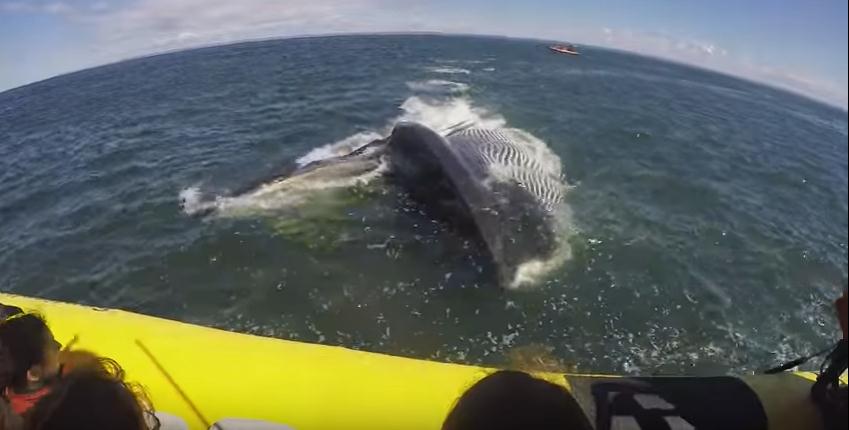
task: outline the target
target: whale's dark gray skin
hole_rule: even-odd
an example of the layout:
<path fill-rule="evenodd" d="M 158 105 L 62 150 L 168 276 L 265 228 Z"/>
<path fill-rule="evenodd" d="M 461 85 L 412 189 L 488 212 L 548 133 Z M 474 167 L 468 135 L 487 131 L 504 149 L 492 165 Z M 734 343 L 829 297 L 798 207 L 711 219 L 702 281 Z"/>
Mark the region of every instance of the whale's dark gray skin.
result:
<path fill-rule="evenodd" d="M 558 204 L 562 187 L 558 181 L 544 181 L 545 175 L 540 175 L 540 186 L 551 188 L 535 194 L 532 187 L 514 180 L 501 181 L 494 177 L 487 160 L 488 152 L 495 156 L 502 155 L 508 162 L 526 163 L 518 150 L 511 154 L 511 142 L 487 131 L 468 129 L 445 138 L 426 127 L 416 124 L 402 124 L 395 127 L 388 141 L 387 147 L 393 179 L 436 217 L 452 222 L 463 231 L 472 232 L 484 243 L 497 269 L 499 282 L 503 287 L 518 284 L 517 271 L 521 265 L 531 261 L 547 260 L 557 251 L 559 240 L 556 221 L 553 216 L 552 205 Z"/>
<path fill-rule="evenodd" d="M 556 257 L 561 245 L 557 215 L 564 188 L 560 175 L 559 158 L 553 164 L 540 159 L 539 154 L 520 145 L 508 131 L 467 128 L 456 131 L 445 137 L 423 125 L 412 123 L 402 123 L 395 126 L 389 137 L 374 141 L 346 155 L 317 161 L 274 178 L 253 184 L 234 194 L 233 199 L 253 193 L 261 194 L 270 188 L 286 189 L 287 184 L 302 184 L 316 179 L 325 182 L 360 176 L 374 172 L 384 166 L 388 180 L 407 192 L 430 215 L 455 226 L 460 232 L 478 239 L 492 258 L 500 286 L 516 289 L 528 280 L 526 270 L 534 271 Z M 211 205 L 203 213 L 215 211 L 218 207 Z"/>

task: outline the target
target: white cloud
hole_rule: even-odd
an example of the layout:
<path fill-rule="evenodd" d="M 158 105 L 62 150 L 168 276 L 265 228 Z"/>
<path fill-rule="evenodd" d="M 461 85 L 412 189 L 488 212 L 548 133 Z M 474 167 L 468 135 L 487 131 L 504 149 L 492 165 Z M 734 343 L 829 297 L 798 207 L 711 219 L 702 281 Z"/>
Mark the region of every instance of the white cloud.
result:
<path fill-rule="evenodd" d="M 847 103 L 847 84 L 819 78 L 800 70 L 786 70 L 752 63 L 711 41 L 685 38 L 662 32 L 651 32 L 611 28 L 546 28 L 521 22 L 499 22 L 476 16 L 457 15 L 448 10 L 443 13 L 436 11 L 423 0 L 131 0 L 119 3 L 108 0 L 0 0 L 0 13 L 44 13 L 59 16 L 78 28 L 91 41 L 81 49 L 89 51 L 89 57 L 79 60 L 74 64 L 101 64 L 131 57 L 166 51 L 246 40 L 298 35 L 355 32 L 402 31 L 438 31 L 499 34 L 512 36 L 550 38 L 568 37 L 574 41 L 605 46 L 678 61 L 741 76 L 775 85 L 845 107 Z M 53 74 L 68 70 L 52 70 Z"/>
<path fill-rule="evenodd" d="M 59 1 L 53 2 L 15 1 L 8 1 L 6 2 L 0 3 L 0 12 L 13 13 L 41 13 L 57 15 L 66 15 L 74 12 L 74 8 L 67 3 Z"/>
<path fill-rule="evenodd" d="M 9 13 L 22 12 L 26 12 L 30 11 L 30 4 L 28 3 L 16 1 L 6 2 L 0 3 L 0 11 Z"/>
<path fill-rule="evenodd" d="M 847 107 L 847 86 L 800 71 L 782 69 L 772 66 L 753 63 L 711 42 L 701 40 L 678 38 L 672 35 L 660 32 L 642 32 L 625 29 L 620 30 L 603 27 L 598 31 L 582 35 L 591 43 L 595 41 L 604 46 L 672 60 L 711 69 L 756 81 L 762 82 L 845 108 Z"/>
<path fill-rule="evenodd" d="M 104 55 L 108 57 L 124 57 L 195 46 L 222 43 L 240 40 L 303 34 L 313 34 L 349 31 L 369 31 L 381 28 L 380 19 L 383 0 L 243 0 L 239 1 L 225 0 L 141 0 L 126 7 L 91 16 L 86 19 L 95 25 L 101 46 L 105 47 Z"/>
<path fill-rule="evenodd" d="M 97 1 L 89 5 L 89 9 L 94 12 L 102 12 L 107 10 L 110 8 L 110 4 L 104 1 Z"/>
<path fill-rule="evenodd" d="M 67 4 L 62 2 L 51 2 L 53 3 L 48 3 L 43 6 L 43 10 L 47 13 L 52 14 L 62 14 L 72 12 L 73 8 Z"/>
<path fill-rule="evenodd" d="M 598 40 L 603 41 L 603 45 L 610 47 L 636 52 L 691 62 L 702 61 L 712 57 L 724 57 L 728 55 L 728 51 L 714 43 L 702 40 L 681 38 L 661 32 L 646 32 L 627 30 L 615 30 L 608 27 L 602 27 L 599 35 L 589 34 L 590 40 Z"/>
<path fill-rule="evenodd" d="M 740 74 L 755 80 L 762 81 L 798 93 L 819 99 L 844 108 L 849 104 L 849 97 L 847 97 L 847 86 L 831 81 L 806 74 L 776 68 L 768 66 L 761 66 L 748 64 L 743 66 L 744 68 Z"/>

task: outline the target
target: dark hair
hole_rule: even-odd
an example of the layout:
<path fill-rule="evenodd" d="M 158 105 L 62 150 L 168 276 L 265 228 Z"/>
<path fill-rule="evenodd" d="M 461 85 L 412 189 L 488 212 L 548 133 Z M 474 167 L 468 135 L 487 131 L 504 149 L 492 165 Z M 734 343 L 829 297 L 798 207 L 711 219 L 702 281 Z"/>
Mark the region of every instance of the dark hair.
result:
<path fill-rule="evenodd" d="M 157 429 L 159 424 L 152 412 L 152 405 L 141 387 L 125 382 L 123 369 L 113 360 L 101 358 L 97 366 L 88 366 L 73 370 L 52 388 L 28 413 L 26 426 L 27 430 L 97 430 L 101 429 L 122 430 L 147 430 L 151 428 Z"/>
<path fill-rule="evenodd" d="M 444 421 L 442 430 L 518 430 L 522 429 L 543 430 L 549 429 L 566 430 L 588 430 L 592 428 L 577 402 L 564 387 L 533 377 L 526 373 L 517 371 L 498 371 L 483 378 L 465 392 L 459 399 Z"/>
<path fill-rule="evenodd" d="M 50 331 L 42 316 L 32 313 L 20 313 L 0 322 L 0 390 L 10 386 L 16 388 L 25 387 L 27 380 L 27 372 L 33 366 L 43 363 L 45 358 L 45 342 Z"/>
<path fill-rule="evenodd" d="M 0 322 L 12 316 L 23 313 L 22 309 L 16 306 L 10 305 L 5 305 L 0 302 Z"/>

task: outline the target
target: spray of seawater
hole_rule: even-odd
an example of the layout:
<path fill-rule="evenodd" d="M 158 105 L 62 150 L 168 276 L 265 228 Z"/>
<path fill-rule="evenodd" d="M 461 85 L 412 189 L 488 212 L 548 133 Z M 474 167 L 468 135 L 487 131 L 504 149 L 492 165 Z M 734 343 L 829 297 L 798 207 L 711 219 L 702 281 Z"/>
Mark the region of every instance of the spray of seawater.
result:
<path fill-rule="evenodd" d="M 401 114 L 388 121 L 385 126 L 379 129 L 359 132 L 332 143 L 315 148 L 296 160 L 301 167 L 313 162 L 350 153 L 375 140 L 389 135 L 393 127 L 400 122 L 417 122 L 439 131 L 448 130 L 459 123 L 482 128 L 496 128 L 503 127 L 506 123 L 504 118 L 483 108 L 474 106 L 469 98 L 465 97 L 437 98 L 422 96 L 410 96 L 399 107 Z"/>
<path fill-rule="evenodd" d="M 209 202 L 203 202 L 202 193 L 199 186 L 195 185 L 185 188 L 179 192 L 179 199 L 184 212 L 189 215 L 194 215 L 202 212 L 208 209 Z"/>
<path fill-rule="evenodd" d="M 432 93 L 441 94 L 439 93 L 461 94 L 467 92 L 469 89 L 469 84 L 440 79 L 429 79 L 431 80 L 419 81 L 411 81 L 406 84 L 408 88 L 416 92 L 428 94 Z"/>
<path fill-rule="evenodd" d="M 570 210 L 561 198 L 567 188 L 561 172 L 561 161 L 543 141 L 527 131 L 508 127 L 506 119 L 497 113 L 476 105 L 466 93 L 468 84 L 439 79 L 409 82 L 408 87 L 416 93 L 407 98 L 399 107 L 399 114 L 387 121 L 383 127 L 359 132 L 311 150 L 296 160 L 297 164 L 303 167 L 319 161 L 346 155 L 376 140 L 388 136 L 395 125 L 401 122 L 417 122 L 445 134 L 453 132 L 458 126 L 482 130 L 496 130 L 510 140 L 527 163 L 521 167 L 494 156 L 486 161 L 493 180 L 514 182 L 545 198 L 530 179 L 539 172 L 555 185 L 546 190 L 556 189 L 556 196 L 547 201 L 546 208 L 555 226 L 554 230 L 559 237 L 557 249 L 547 257 L 528 261 L 518 266 L 514 279 L 507 287 L 513 289 L 523 289 L 535 286 L 572 256 L 566 240 L 571 231 Z M 209 213 L 227 217 L 253 216 L 272 212 L 277 219 L 296 217 L 306 212 L 296 210 L 306 204 L 315 205 L 320 200 L 332 200 L 339 197 L 338 191 L 369 184 L 383 175 L 387 167 L 384 161 L 378 166 L 354 165 L 340 171 L 338 166 L 333 166 L 333 175 L 320 171 L 269 182 L 245 194 L 234 196 L 217 196 L 210 200 L 204 200 L 199 186 L 188 187 L 179 193 L 184 212 L 191 215 Z M 456 75 L 463 72 L 451 71 Z"/>
<path fill-rule="evenodd" d="M 575 234 L 571 217 L 571 211 L 567 204 L 560 203 L 551 213 L 553 222 L 555 226 L 553 230 L 558 235 L 557 246 L 552 254 L 545 258 L 526 261 L 517 267 L 513 280 L 507 287 L 512 290 L 531 289 L 540 284 L 572 257 L 572 249 L 568 242 L 569 237 Z"/>

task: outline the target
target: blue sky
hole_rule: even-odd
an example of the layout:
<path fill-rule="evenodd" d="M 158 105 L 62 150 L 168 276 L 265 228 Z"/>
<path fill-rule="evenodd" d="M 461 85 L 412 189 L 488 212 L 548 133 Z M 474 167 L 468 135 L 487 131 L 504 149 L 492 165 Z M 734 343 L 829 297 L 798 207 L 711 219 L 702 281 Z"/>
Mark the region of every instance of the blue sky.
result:
<path fill-rule="evenodd" d="M 628 1 L 621 0 L 576 2 L 545 0 L 506 1 L 494 0 L 53 0 L 0 0 L 0 91 L 62 73 L 150 53 L 242 40 L 308 34 L 380 31 L 441 31 L 558 39 L 632 51 L 701 66 L 786 88 L 846 108 L 847 104 L 847 2 L 834 0 L 718 0 L 701 2 L 662 0 Z"/>

